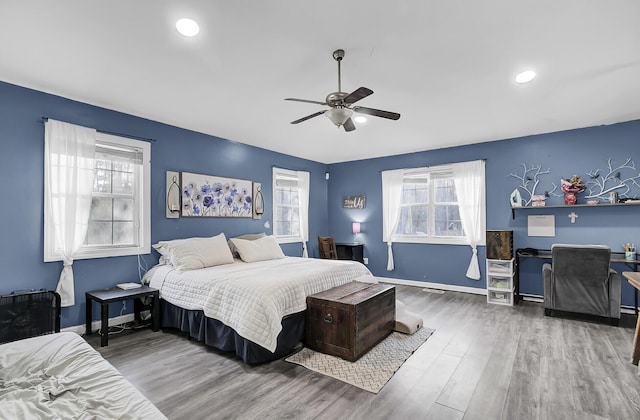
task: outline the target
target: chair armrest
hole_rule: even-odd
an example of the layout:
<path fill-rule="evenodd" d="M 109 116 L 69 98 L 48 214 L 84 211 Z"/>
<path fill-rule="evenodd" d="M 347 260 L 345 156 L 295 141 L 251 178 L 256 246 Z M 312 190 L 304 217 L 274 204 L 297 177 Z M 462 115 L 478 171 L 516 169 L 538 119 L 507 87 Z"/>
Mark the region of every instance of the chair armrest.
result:
<path fill-rule="evenodd" d="M 553 294 L 553 273 L 551 264 L 545 263 L 542 267 L 543 286 L 544 300 L 544 308 L 554 309 Z"/>
<path fill-rule="evenodd" d="M 610 317 L 613 318 L 620 319 L 621 313 L 620 309 L 621 299 L 621 279 L 618 273 L 614 269 L 610 269 L 609 272 L 608 284 L 609 300 L 609 307 Z"/>

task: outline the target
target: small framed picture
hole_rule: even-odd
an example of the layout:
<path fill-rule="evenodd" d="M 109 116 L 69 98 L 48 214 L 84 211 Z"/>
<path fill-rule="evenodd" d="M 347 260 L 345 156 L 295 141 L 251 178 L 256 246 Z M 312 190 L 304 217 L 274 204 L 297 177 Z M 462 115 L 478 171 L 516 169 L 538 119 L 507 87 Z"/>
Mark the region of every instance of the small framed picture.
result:
<path fill-rule="evenodd" d="M 366 195 L 359 195 L 355 196 L 343 196 L 343 203 L 342 207 L 346 209 L 364 209 L 366 206 Z"/>

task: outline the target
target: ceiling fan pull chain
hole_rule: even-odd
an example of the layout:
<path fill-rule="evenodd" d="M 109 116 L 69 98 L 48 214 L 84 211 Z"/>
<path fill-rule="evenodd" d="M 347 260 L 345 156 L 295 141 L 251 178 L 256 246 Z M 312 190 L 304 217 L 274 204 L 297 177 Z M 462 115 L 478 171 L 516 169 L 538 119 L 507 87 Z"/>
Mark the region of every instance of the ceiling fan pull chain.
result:
<path fill-rule="evenodd" d="M 338 92 L 342 92 L 341 87 L 341 60 L 337 60 L 338 64 Z"/>

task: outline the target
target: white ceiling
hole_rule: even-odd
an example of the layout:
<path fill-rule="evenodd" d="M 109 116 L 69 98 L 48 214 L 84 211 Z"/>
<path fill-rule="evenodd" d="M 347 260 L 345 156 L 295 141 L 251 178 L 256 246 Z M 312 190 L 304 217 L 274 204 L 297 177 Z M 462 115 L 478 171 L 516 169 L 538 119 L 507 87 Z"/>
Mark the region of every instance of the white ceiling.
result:
<path fill-rule="evenodd" d="M 322 1 L 252 0 L 217 1 L 123 0 L 97 1 L 77 0 L 0 0 L 0 80 L 212 135 L 325 163 L 340 162 L 521 136 L 640 119 L 640 1 L 636 0 L 425 0 L 421 1 L 327 0 Z M 366 124 L 347 134 L 322 115 L 294 126 L 289 122 L 323 109 L 320 105 L 283 101 L 287 96 L 321 101 L 337 88 L 337 65 L 331 54 L 337 47 L 347 51 L 342 64 L 342 90 L 350 92 L 363 85 L 376 92 L 356 104 L 401 113 L 400 121 L 370 117 Z M 173 24 L 181 17 L 191 17 L 200 23 L 201 33 L 192 39 L 178 35 Z M 533 68 L 539 76 L 526 86 L 513 83 L 516 72 Z"/>

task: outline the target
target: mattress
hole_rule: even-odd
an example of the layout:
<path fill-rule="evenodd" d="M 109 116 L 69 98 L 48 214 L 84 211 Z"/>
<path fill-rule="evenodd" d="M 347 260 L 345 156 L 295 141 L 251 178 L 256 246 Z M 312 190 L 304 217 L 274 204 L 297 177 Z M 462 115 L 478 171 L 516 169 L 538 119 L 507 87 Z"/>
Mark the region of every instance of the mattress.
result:
<path fill-rule="evenodd" d="M 110 364 L 96 351 L 77 334 L 70 332 L 63 332 L 16 341 L 0 345 L 0 417 L 15 419 L 52 419 L 56 418 L 75 419 L 167 419 L 164 415 Z"/>
<path fill-rule="evenodd" d="M 332 260 L 292 257 L 249 263 L 237 261 L 235 263 L 196 270 L 181 272 L 170 266 L 156 266 L 150 274 L 149 285 L 160 290 L 160 298 L 178 307 L 190 310 L 202 310 L 206 317 L 220 321 L 231 328 L 239 335 L 273 352 L 277 346 L 277 338 L 282 328 L 281 321 L 285 316 L 306 310 L 306 296 L 350 282 L 357 278 L 371 275 L 368 269 L 358 262 L 342 260 Z"/>

